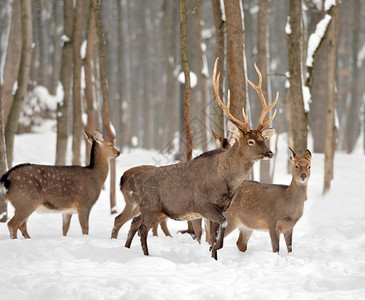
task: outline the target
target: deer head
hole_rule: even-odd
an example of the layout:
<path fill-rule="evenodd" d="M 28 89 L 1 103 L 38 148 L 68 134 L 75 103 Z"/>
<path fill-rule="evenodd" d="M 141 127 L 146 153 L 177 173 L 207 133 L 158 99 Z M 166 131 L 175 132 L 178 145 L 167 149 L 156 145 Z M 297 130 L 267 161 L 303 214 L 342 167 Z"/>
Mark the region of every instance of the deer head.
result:
<path fill-rule="evenodd" d="M 311 152 L 307 149 L 304 154 L 303 158 L 298 155 L 290 148 L 289 149 L 290 160 L 293 162 L 293 179 L 299 184 L 306 184 L 310 176 L 311 160 Z"/>
<path fill-rule="evenodd" d="M 250 158 L 254 161 L 272 158 L 273 154 L 264 141 L 268 140 L 275 132 L 275 129 L 271 128 L 264 129 L 271 123 L 276 114 L 276 109 L 271 117 L 265 123 L 264 120 L 269 111 L 273 108 L 277 101 L 279 94 L 277 93 L 275 100 L 270 106 L 267 105 L 262 92 L 262 76 L 255 64 L 255 67 L 259 77 L 259 81 L 258 85 L 254 85 L 251 81 L 247 80 L 250 84 L 257 92 L 261 101 L 262 107 L 262 111 L 259 118 L 257 129 L 250 129 L 246 114 L 244 108 L 242 108 L 243 122 L 235 117 L 230 112 L 230 92 L 228 89 L 227 98 L 227 105 L 224 104 L 219 95 L 219 82 L 220 72 L 217 76 L 217 69 L 218 57 L 215 62 L 213 74 L 213 83 L 216 99 L 219 105 L 222 109 L 229 120 L 228 125 L 229 130 L 228 139 L 231 145 L 235 144 L 233 148 L 237 147 L 238 151 L 243 155 Z"/>

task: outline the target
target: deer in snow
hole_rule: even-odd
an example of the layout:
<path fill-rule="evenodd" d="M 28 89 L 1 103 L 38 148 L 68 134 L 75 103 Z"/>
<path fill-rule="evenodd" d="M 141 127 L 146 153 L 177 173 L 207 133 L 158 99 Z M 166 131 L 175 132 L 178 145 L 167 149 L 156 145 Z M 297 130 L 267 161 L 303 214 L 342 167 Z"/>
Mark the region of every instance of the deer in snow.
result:
<path fill-rule="evenodd" d="M 254 163 L 262 159 L 269 159 L 274 155 L 264 142 L 274 134 L 275 129 L 265 129 L 275 117 L 276 110 L 271 118 L 264 122 L 264 118 L 278 100 L 278 93 L 272 105 L 268 106 L 262 94 L 261 88 L 262 78 L 260 73 L 256 67 L 259 78 L 259 86 L 251 84 L 259 94 L 263 109 L 259 118 L 258 126 L 256 130 L 250 128 L 244 109 L 242 111 L 244 123 L 230 113 L 230 95 L 228 90 L 226 106 L 219 96 L 219 78 L 216 74 L 217 64 L 216 60 L 213 76 L 213 83 L 216 99 L 218 103 L 230 121 L 229 130 L 236 143 L 228 150 L 218 149 L 204 153 L 192 160 L 171 165 L 154 168 L 144 172 L 135 178 L 134 201 L 139 206 L 140 214 L 132 220 L 125 247 L 129 248 L 137 230 L 140 236 L 142 249 L 145 255 L 149 254 L 147 243 L 148 230 L 161 220 L 167 217 L 177 220 L 192 220 L 204 217 L 219 224 L 219 233 L 218 240 L 211 246 L 213 250 L 212 255 L 217 260 L 217 250 L 223 247 L 224 232 L 227 225 L 227 221 L 223 213 L 229 207 L 236 189 L 247 175 Z"/>
<path fill-rule="evenodd" d="M 120 228 L 128 221 L 140 213 L 139 207 L 135 204 L 137 200 L 133 199 L 137 195 L 134 193 L 135 185 L 135 181 L 136 177 L 146 171 L 153 169 L 158 167 L 150 165 L 144 165 L 129 169 L 123 174 L 120 180 L 120 188 L 125 200 L 125 205 L 124 209 L 115 219 L 111 237 L 113 239 L 117 239 Z M 160 220 L 160 225 L 162 230 L 166 236 L 172 236 L 167 227 L 167 218 Z M 158 235 L 158 224 L 153 225 L 153 235 L 156 236 Z"/>
<path fill-rule="evenodd" d="M 139 214 L 139 207 L 134 204 L 137 202 L 132 199 L 137 196 L 134 192 L 135 186 L 135 178 L 142 173 L 146 171 L 157 167 L 150 165 L 145 165 L 143 166 L 135 167 L 128 170 L 123 174 L 120 180 L 120 188 L 125 200 L 125 207 L 123 211 L 115 218 L 114 225 L 111 236 L 112 239 L 117 239 L 120 228 L 128 221 Z M 218 148 L 227 148 L 229 144 L 228 140 L 222 137 L 218 134 L 216 132 L 212 131 L 214 137 Z M 193 224 L 194 232 L 194 236 L 198 241 L 200 243 L 202 233 L 201 226 L 201 219 L 197 219 Z M 172 237 L 167 227 L 167 218 L 160 220 L 160 225 L 162 230 L 166 236 Z M 153 236 L 158 236 L 158 224 L 153 225 Z M 187 233 L 182 231 L 181 231 L 183 233 Z"/>
<path fill-rule="evenodd" d="M 13 206 L 15 210 L 13 218 L 8 223 L 8 228 L 12 239 L 17 239 L 17 230 L 19 229 L 25 238 L 30 238 L 27 229 L 27 218 L 35 211 L 40 212 L 61 213 L 63 217 L 63 234 L 65 237 L 69 229 L 71 218 L 73 213 L 78 213 L 80 223 L 83 234 L 88 234 L 89 230 L 89 215 L 92 207 L 98 199 L 103 185 L 108 175 L 109 167 L 109 159 L 118 157 L 120 152 L 114 148 L 112 143 L 104 139 L 100 131 L 95 130 L 93 135 L 84 130 L 87 139 L 92 145 L 89 165 L 85 167 L 72 165 L 73 166 L 56 166 L 29 164 L 21 164 L 14 167 L 4 174 L 0 180 L 0 191 Z"/>
<path fill-rule="evenodd" d="M 289 147 L 290 159 L 293 165 L 292 180 L 290 185 L 265 184 L 252 181 L 243 181 L 237 189 L 232 201 L 231 205 L 224 214 L 228 222 L 228 225 L 225 232 L 226 236 L 238 227 L 240 232 L 237 244 L 238 249 L 244 253 L 247 249 L 247 244 L 254 229 L 255 230 L 269 231 L 273 252 L 279 252 L 279 246 L 280 234 L 283 232 L 288 252 L 292 252 L 292 242 L 293 228 L 302 215 L 306 198 L 307 184 L 310 176 L 311 160 L 311 152 L 307 149 L 302 157 L 299 156 Z"/>

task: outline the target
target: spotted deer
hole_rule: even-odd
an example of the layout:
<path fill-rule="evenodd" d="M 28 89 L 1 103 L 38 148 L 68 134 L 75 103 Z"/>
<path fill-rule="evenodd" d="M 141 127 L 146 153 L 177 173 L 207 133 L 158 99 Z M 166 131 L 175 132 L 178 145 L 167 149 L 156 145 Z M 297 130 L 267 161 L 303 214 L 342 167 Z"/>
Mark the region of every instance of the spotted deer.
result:
<path fill-rule="evenodd" d="M 134 200 L 140 209 L 140 215 L 134 218 L 130 228 L 125 246 L 129 248 L 137 231 L 139 232 L 143 253 L 148 256 L 147 236 L 148 232 L 154 224 L 167 217 L 177 220 L 192 220 L 204 217 L 219 224 L 219 235 L 217 241 L 212 244 L 212 257 L 217 259 L 217 250 L 223 247 L 224 232 L 227 225 L 227 221 L 223 213 L 229 207 L 236 189 L 247 175 L 253 164 L 261 159 L 269 159 L 274 155 L 264 142 L 274 134 L 275 129 L 265 129 L 275 117 L 276 110 L 272 117 L 264 122 L 265 117 L 278 100 L 278 93 L 272 105 L 267 106 L 261 91 L 262 76 L 258 70 L 259 78 L 259 86 L 253 85 L 259 93 L 260 98 L 263 109 L 259 119 L 257 130 L 250 129 L 244 109 L 242 111 L 244 123 L 230 113 L 230 92 L 227 93 L 227 105 L 224 104 L 219 95 L 219 74 L 216 76 L 217 64 L 216 60 L 213 77 L 213 83 L 216 99 L 218 103 L 230 121 L 229 130 L 236 143 L 228 150 L 219 149 L 207 152 L 190 161 L 151 169 L 141 174 L 135 179 Z"/>
<path fill-rule="evenodd" d="M 29 164 L 21 164 L 14 167 L 4 174 L 0 180 L 0 191 L 13 206 L 15 210 L 13 218 L 7 223 L 11 238 L 17 239 L 17 230 L 19 229 L 25 238 L 30 238 L 27 229 L 27 218 L 35 211 L 40 212 L 61 213 L 63 217 L 63 235 L 66 236 L 70 226 L 72 214 L 78 213 L 80 223 L 83 234 L 88 234 L 89 230 L 89 215 L 92 207 L 98 199 L 103 185 L 107 177 L 109 168 L 109 159 L 118 157 L 120 152 L 114 148 L 112 143 L 104 139 L 102 135 L 99 131 L 95 130 L 94 135 L 84 131 L 87 139 L 92 145 L 89 165 L 85 167 L 72 165 L 73 166 L 56 166 Z"/>
<path fill-rule="evenodd" d="M 280 234 L 284 234 L 286 244 L 288 252 L 292 252 L 292 242 L 293 228 L 302 215 L 306 198 L 307 186 L 310 175 L 311 161 L 311 152 L 307 149 L 303 157 L 298 156 L 293 150 L 289 148 L 290 155 L 290 159 L 293 165 L 292 180 L 290 185 L 265 184 L 252 181 L 244 181 L 237 189 L 232 201 L 231 205 L 224 214 L 228 222 L 228 225 L 225 232 L 226 236 L 238 227 L 240 232 L 237 244 L 238 250 L 245 252 L 247 248 L 247 244 L 254 230 L 268 231 L 270 235 L 273 252 L 279 252 L 279 244 Z"/>

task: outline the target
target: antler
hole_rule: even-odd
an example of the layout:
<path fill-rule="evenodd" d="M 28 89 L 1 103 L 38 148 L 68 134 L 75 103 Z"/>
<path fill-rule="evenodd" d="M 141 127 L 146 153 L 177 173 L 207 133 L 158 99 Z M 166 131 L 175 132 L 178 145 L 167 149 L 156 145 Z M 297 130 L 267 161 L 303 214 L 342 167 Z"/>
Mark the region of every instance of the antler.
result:
<path fill-rule="evenodd" d="M 220 73 L 216 75 L 218 59 L 220 59 L 217 57 L 215 62 L 213 74 L 213 82 L 214 90 L 217 102 L 224 112 L 229 120 L 230 120 L 238 126 L 243 132 L 247 132 L 250 130 L 248 121 L 245 113 L 244 108 L 242 108 L 242 112 L 243 116 L 245 122 L 243 122 L 233 116 L 230 112 L 230 92 L 228 89 L 227 98 L 227 105 L 225 106 L 219 95 L 219 81 Z"/>
<path fill-rule="evenodd" d="M 254 64 L 254 66 L 258 75 L 259 79 L 259 81 L 258 85 L 254 85 L 246 76 L 246 79 L 251 86 L 256 90 L 261 101 L 262 107 L 262 111 L 259 118 L 257 131 L 261 131 L 267 126 L 268 126 L 275 117 L 276 113 L 276 108 L 271 118 L 264 123 L 263 122 L 267 114 L 273 107 L 277 102 L 278 100 L 279 92 L 277 92 L 276 97 L 273 103 L 269 106 L 267 106 L 262 90 L 262 76 L 256 64 Z"/>

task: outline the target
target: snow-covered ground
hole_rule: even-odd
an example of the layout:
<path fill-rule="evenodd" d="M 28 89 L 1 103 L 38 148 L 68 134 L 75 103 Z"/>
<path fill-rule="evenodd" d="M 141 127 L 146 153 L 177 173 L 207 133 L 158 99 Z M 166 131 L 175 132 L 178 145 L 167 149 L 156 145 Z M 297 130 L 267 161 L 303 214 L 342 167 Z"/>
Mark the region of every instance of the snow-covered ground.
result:
<path fill-rule="evenodd" d="M 224 248 L 218 252 L 219 261 L 211 260 L 208 245 L 204 242 L 200 245 L 188 236 L 175 233 L 181 229 L 185 229 L 187 223 L 169 220 L 168 225 L 174 238 L 167 238 L 160 231 L 160 237 L 148 237 L 150 257 L 142 254 L 138 235 L 134 240 L 131 249 L 123 248 L 130 223 L 121 228 L 118 240 L 110 240 L 114 217 L 109 214 L 108 189 L 103 191 L 90 216 L 90 236 L 82 236 L 77 216 L 73 217 L 69 235 L 64 238 L 61 233 L 62 216 L 58 215 L 42 215 L 35 213 L 29 218 L 28 230 L 33 239 L 10 240 L 6 224 L 0 224 L 0 299 L 202 299 L 364 299 L 365 295 L 365 157 L 360 149 L 353 155 L 336 153 L 334 180 L 329 194 L 322 197 L 323 171 L 323 155 L 314 154 L 304 215 L 294 229 L 293 242 L 293 253 L 287 255 L 285 243 L 282 237 L 279 255 L 272 253 L 268 232 L 253 232 L 246 254 L 239 252 L 235 245 L 238 234 L 234 232 L 226 238 Z M 17 135 L 15 142 L 15 163 L 28 162 L 50 164 L 54 163 L 55 133 Z M 121 155 L 117 160 L 117 180 L 127 168 L 142 164 L 153 164 L 159 157 L 159 153 L 137 149 Z M 278 153 L 275 183 L 290 184 L 291 176 L 285 173 L 287 154 L 285 142 L 282 137 Z M 120 210 L 124 207 L 124 201 L 118 189 L 117 199 Z M 12 217 L 12 206 L 8 212 Z"/>

